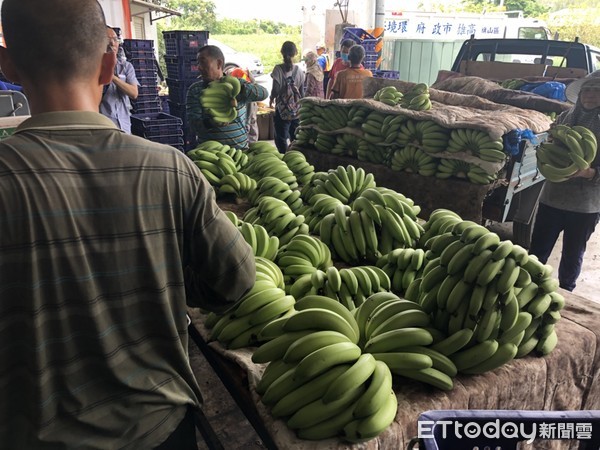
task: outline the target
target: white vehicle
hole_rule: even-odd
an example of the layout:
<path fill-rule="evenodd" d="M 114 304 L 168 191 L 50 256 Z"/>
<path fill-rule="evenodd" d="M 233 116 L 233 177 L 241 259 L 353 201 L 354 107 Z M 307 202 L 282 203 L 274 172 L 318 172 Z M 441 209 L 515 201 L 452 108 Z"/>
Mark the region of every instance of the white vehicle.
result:
<path fill-rule="evenodd" d="M 254 55 L 247 53 L 239 52 L 215 39 L 209 38 L 207 44 L 219 47 L 223 53 L 225 58 L 224 72 L 237 67 L 250 70 L 253 75 L 258 75 L 262 74 L 264 70 L 262 62 L 260 58 Z"/>

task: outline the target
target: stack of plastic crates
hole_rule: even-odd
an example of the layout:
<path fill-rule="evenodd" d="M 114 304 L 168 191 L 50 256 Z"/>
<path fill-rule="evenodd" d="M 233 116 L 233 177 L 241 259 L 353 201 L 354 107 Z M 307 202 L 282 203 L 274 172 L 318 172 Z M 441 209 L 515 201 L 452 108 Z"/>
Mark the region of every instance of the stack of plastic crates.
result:
<path fill-rule="evenodd" d="M 394 79 L 398 79 L 400 78 L 400 74 L 398 71 L 386 70 L 371 70 L 373 77 L 378 78 Z"/>
<path fill-rule="evenodd" d="M 182 126 L 182 120 L 178 117 L 164 113 L 149 113 L 147 114 L 132 114 L 131 119 L 132 129 L 132 133 L 152 141 L 172 146 L 184 152 L 184 144 Z"/>
<path fill-rule="evenodd" d="M 152 40 L 126 39 L 123 44 L 123 47 L 128 60 L 133 66 L 139 83 L 137 100 L 132 101 L 132 112 L 135 114 L 158 113 L 162 110 L 158 96 L 156 67 L 155 66 L 155 56 L 153 44 Z"/>
<path fill-rule="evenodd" d="M 208 44 L 208 31 L 165 31 L 163 34 L 166 52 L 165 59 L 167 74 L 166 80 L 169 91 L 169 110 L 171 114 L 180 118 L 183 123 L 185 150 L 193 149 L 196 145 L 196 136 L 189 128 L 186 122 L 186 110 L 185 106 L 187 91 L 192 84 L 198 81 L 198 75 L 197 56 L 198 50 Z"/>
<path fill-rule="evenodd" d="M 364 48 L 365 52 L 365 58 L 363 62 L 363 67 L 370 70 L 377 69 L 377 60 L 379 56 L 377 53 L 376 48 L 377 45 L 383 38 L 376 38 L 362 28 L 355 28 L 349 27 L 344 29 L 343 40 L 347 39 L 351 39 Z"/>

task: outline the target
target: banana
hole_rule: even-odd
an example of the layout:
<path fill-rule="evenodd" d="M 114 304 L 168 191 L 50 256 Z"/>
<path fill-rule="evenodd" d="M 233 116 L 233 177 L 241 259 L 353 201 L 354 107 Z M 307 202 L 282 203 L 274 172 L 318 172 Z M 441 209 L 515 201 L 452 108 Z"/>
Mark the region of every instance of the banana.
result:
<path fill-rule="evenodd" d="M 254 311 L 249 317 L 249 323 L 252 325 L 264 324 L 279 317 L 294 308 L 295 298 L 290 295 L 285 295 L 269 303 Z"/>
<path fill-rule="evenodd" d="M 302 359 L 296 366 L 295 377 L 300 381 L 305 381 L 313 378 L 323 373 L 332 367 L 339 364 L 354 363 L 361 355 L 361 349 L 355 344 L 351 342 L 339 342 L 317 349 Z"/>
<path fill-rule="evenodd" d="M 418 370 L 430 368 L 433 366 L 433 362 L 430 357 L 421 353 L 395 352 L 387 352 L 385 353 L 372 353 L 373 357 L 377 360 L 386 363 L 392 373 L 397 373 L 398 370 Z"/>
<path fill-rule="evenodd" d="M 473 330 L 465 328 L 461 330 L 454 333 L 443 340 L 436 343 L 431 346 L 431 349 L 437 351 L 445 356 L 449 356 L 454 354 L 460 351 L 471 342 L 473 335 Z"/>
<path fill-rule="evenodd" d="M 450 355 L 450 359 L 454 362 L 459 372 L 463 371 L 476 366 L 493 356 L 496 352 L 499 345 L 496 340 L 486 340 L 475 345 L 469 348 Z"/>
<path fill-rule="evenodd" d="M 492 281 L 496 276 L 502 269 L 505 264 L 505 259 L 494 260 L 493 252 L 491 258 L 488 262 L 483 268 L 478 275 L 475 283 L 481 286 L 485 286 L 492 282 Z"/>
<path fill-rule="evenodd" d="M 461 305 L 465 304 L 465 315 L 468 308 L 468 305 L 471 297 L 472 291 L 472 285 L 464 280 L 460 279 L 454 286 L 452 290 L 448 296 L 445 305 L 447 310 L 450 314 L 454 314 L 458 310 Z"/>
<path fill-rule="evenodd" d="M 291 416 L 301 408 L 321 398 L 332 383 L 348 369 L 351 365 L 338 365 L 333 367 L 329 370 L 315 378 L 303 384 L 287 394 L 272 406 L 271 413 L 275 418 Z"/>
<path fill-rule="evenodd" d="M 352 343 L 357 343 L 359 338 L 353 325 L 348 322 L 344 317 L 337 313 L 328 309 L 320 308 L 309 308 L 298 312 L 290 317 L 283 326 L 283 331 L 298 331 L 311 329 L 314 330 L 328 330 L 337 331 L 347 336 Z"/>
<path fill-rule="evenodd" d="M 405 347 L 415 347 L 426 346 L 432 344 L 433 338 L 428 330 L 422 328 L 404 328 L 391 330 L 373 337 L 366 342 L 364 349 L 366 352 L 375 353 L 398 352 L 403 352 Z"/>
<path fill-rule="evenodd" d="M 450 377 L 454 377 L 457 373 L 457 369 L 455 365 L 448 357 L 441 353 L 428 347 L 418 346 L 412 347 L 406 347 L 401 351 L 412 353 L 420 353 L 430 357 L 432 360 L 432 368 L 438 370 L 442 372 L 446 375 Z"/>
<path fill-rule="evenodd" d="M 252 353 L 252 361 L 256 363 L 266 363 L 282 359 L 289 348 L 289 347 L 300 339 L 310 334 L 314 334 L 313 330 L 302 330 L 304 331 L 292 332 L 287 332 L 263 344 Z"/>
<path fill-rule="evenodd" d="M 558 342 L 558 338 L 556 332 L 557 331 L 553 331 L 545 338 L 540 340 L 536 346 L 535 349 L 539 354 L 543 356 L 549 354 L 556 346 Z"/>
<path fill-rule="evenodd" d="M 256 392 L 260 395 L 264 395 L 264 394 L 271 384 L 279 378 L 284 374 L 291 369 L 295 368 L 295 365 L 286 363 L 281 360 L 273 360 L 265 369 L 259 381 L 256 386 Z"/>
<path fill-rule="evenodd" d="M 274 284 L 267 281 L 257 281 L 254 286 L 242 299 L 236 308 L 232 312 L 232 317 L 240 317 L 249 315 L 276 300 L 285 296 L 285 291 L 277 287 L 274 287 Z"/>
<path fill-rule="evenodd" d="M 453 388 L 453 382 L 451 377 L 440 371 L 432 367 L 418 370 L 399 370 L 395 371 L 396 374 L 404 377 L 428 384 L 445 391 L 451 391 Z"/>
<path fill-rule="evenodd" d="M 543 293 L 539 293 L 533 300 L 526 305 L 526 310 L 532 315 L 534 319 L 540 317 L 547 311 L 548 311 L 552 302 L 552 297 L 548 294 Z"/>
<path fill-rule="evenodd" d="M 466 369 L 463 369 L 462 372 L 468 374 L 479 374 L 493 370 L 511 361 L 517 355 L 518 347 L 512 343 L 505 343 L 499 345 L 497 350 L 491 357 L 476 365 Z"/>
<path fill-rule="evenodd" d="M 347 424 L 344 428 L 343 435 L 345 439 L 351 442 L 358 442 L 367 440 L 376 437 L 393 423 L 398 409 L 398 402 L 394 392 L 390 390 L 381 406 L 376 412 L 369 416 L 362 419 L 358 419 Z"/>
<path fill-rule="evenodd" d="M 404 311 L 391 316 L 380 325 L 373 330 L 368 337 L 371 339 L 390 330 L 401 328 L 418 327 L 424 327 L 428 326 L 430 322 L 429 315 L 422 311 L 415 309 Z"/>
<path fill-rule="evenodd" d="M 342 279 L 343 284 L 347 287 L 350 294 L 355 296 L 358 292 L 359 288 L 359 283 L 355 273 L 353 271 L 345 268 L 339 270 L 340 275 Z"/>
<path fill-rule="evenodd" d="M 326 404 L 339 399 L 347 392 L 354 390 L 368 381 L 375 370 L 377 361 L 375 359 L 370 353 L 363 353 L 358 359 L 350 368 L 334 381 L 322 397 L 322 401 Z"/>
<path fill-rule="evenodd" d="M 341 342 L 350 342 L 347 336 L 337 332 L 328 330 L 320 330 L 298 337 L 296 341 L 290 344 L 282 358 L 286 362 L 291 363 L 300 361 L 314 351 L 326 346 Z"/>

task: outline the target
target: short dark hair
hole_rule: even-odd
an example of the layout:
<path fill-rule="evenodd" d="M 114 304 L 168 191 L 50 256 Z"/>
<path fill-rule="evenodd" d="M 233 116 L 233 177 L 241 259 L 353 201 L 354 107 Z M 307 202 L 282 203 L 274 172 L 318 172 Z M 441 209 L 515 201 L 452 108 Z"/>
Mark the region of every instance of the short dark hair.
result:
<path fill-rule="evenodd" d="M 100 60 L 107 47 L 106 23 L 103 11 L 97 0 L 4 0 L 1 8 L 3 31 L 7 49 L 19 74 L 35 81 L 53 79 L 76 79 L 82 76 L 87 76 L 99 67 Z"/>
<path fill-rule="evenodd" d="M 361 63 L 363 60 L 365 56 L 365 51 L 363 47 L 359 45 L 356 45 L 351 47 L 349 51 L 348 58 L 351 63 L 356 65 Z"/>
<path fill-rule="evenodd" d="M 344 47 L 349 49 L 356 45 L 356 43 L 354 40 L 350 39 L 343 39 L 341 43 L 340 48 Z"/>
<path fill-rule="evenodd" d="M 220 48 L 214 45 L 205 45 L 198 50 L 197 56 L 199 57 L 201 53 L 207 53 L 210 58 L 218 60 L 221 60 L 224 65 L 225 59 L 224 55 Z"/>

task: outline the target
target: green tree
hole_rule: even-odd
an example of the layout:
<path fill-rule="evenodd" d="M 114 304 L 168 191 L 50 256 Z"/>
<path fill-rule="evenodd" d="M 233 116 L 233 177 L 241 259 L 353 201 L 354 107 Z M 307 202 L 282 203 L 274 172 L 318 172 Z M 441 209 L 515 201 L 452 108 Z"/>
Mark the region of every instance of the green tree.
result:
<path fill-rule="evenodd" d="M 495 11 L 511 11 L 518 10 L 523 11 L 525 17 L 538 17 L 548 12 L 550 8 L 544 4 L 537 0 L 468 0 L 464 0 L 463 5 L 465 9 L 472 12 Z"/>
<path fill-rule="evenodd" d="M 181 17 L 172 17 L 169 29 L 188 30 L 210 30 L 214 28 L 217 22 L 216 11 L 216 6 L 214 2 L 210 0 L 164 0 L 163 4 L 168 7 L 176 10 L 182 13 Z"/>

